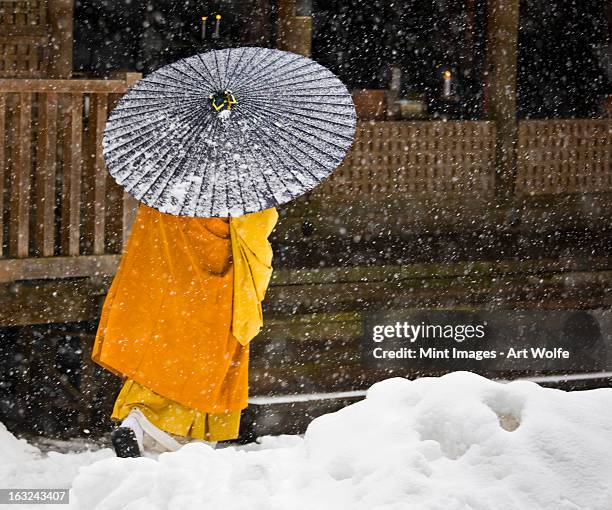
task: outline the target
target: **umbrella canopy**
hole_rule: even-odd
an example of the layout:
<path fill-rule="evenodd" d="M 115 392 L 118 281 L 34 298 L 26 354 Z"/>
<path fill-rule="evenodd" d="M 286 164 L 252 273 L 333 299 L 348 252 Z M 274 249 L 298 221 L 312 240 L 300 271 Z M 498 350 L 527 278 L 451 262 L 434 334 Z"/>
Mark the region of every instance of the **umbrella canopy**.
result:
<path fill-rule="evenodd" d="M 214 217 L 238 216 L 286 203 L 314 188 L 340 164 L 353 140 L 356 118 L 353 102 L 346 88 L 332 72 L 310 59 L 291 53 L 273 49 L 244 47 L 218 50 L 193 56 L 163 67 L 136 83 L 120 101 L 108 120 L 103 139 L 104 157 L 110 173 L 121 186 L 141 202 L 162 212 L 181 216 Z"/>

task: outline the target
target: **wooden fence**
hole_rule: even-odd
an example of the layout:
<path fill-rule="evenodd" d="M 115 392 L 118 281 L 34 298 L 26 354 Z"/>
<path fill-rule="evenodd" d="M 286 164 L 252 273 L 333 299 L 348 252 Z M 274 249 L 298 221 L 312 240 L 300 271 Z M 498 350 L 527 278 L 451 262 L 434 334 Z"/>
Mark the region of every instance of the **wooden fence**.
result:
<path fill-rule="evenodd" d="M 50 35 L 51 30 L 48 13 L 48 2 L 44 0 L 2 0 L 0 4 L 0 77 L 41 77 L 46 75 L 49 62 Z"/>
<path fill-rule="evenodd" d="M 0 259 L 26 259 L 34 257 L 51 257 L 100 256 L 120 253 L 134 210 L 134 201 L 117 186 L 105 170 L 102 155 L 102 135 L 109 111 L 138 75 L 127 75 L 125 79 L 105 80 L 0 80 L 0 212 Z M 11 265 L 17 278 L 25 265 Z M 58 272 L 65 270 L 70 274 L 69 268 L 56 267 Z"/>
<path fill-rule="evenodd" d="M 315 190 L 312 196 L 336 199 L 370 199 L 375 201 L 395 196 L 408 197 L 438 197 L 478 195 L 482 197 L 491 196 L 494 192 L 495 160 L 495 124 L 487 121 L 428 121 L 424 122 L 360 122 L 357 127 L 355 140 L 349 153 L 340 167 L 324 184 Z"/>
<path fill-rule="evenodd" d="M 517 168 L 516 191 L 518 195 L 528 195 L 607 192 L 612 191 L 612 119 L 564 119 L 562 120 L 528 120 L 519 123 L 517 147 Z"/>

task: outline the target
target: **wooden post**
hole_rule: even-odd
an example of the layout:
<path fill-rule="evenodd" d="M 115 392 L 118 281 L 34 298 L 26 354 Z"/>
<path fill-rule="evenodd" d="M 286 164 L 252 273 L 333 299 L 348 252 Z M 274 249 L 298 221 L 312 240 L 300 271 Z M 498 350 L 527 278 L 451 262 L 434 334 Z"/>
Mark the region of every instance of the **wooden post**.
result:
<path fill-rule="evenodd" d="M 51 78 L 70 78 L 72 74 L 73 60 L 73 0 L 50 0 L 48 3 L 48 10 L 49 24 L 51 29 L 49 49 L 49 61 L 48 76 Z"/>
<path fill-rule="evenodd" d="M 500 198 L 509 199 L 513 196 L 516 171 L 516 144 L 517 134 L 516 101 L 517 47 L 519 8 L 519 0 L 488 0 L 487 13 L 487 35 L 485 60 L 486 66 L 484 89 L 484 113 L 488 119 L 495 121 L 497 127 L 496 190 Z"/>
<path fill-rule="evenodd" d="M 82 151 L 83 135 L 83 95 L 78 93 L 64 94 L 69 102 L 62 113 L 62 120 L 65 124 L 63 139 L 64 146 L 62 203 L 61 208 L 61 236 L 62 254 L 72 256 L 79 255 L 80 251 L 81 196 L 81 188 L 83 157 Z"/>
<path fill-rule="evenodd" d="M 278 16 L 277 47 L 282 50 L 289 51 L 308 57 L 311 57 L 312 35 L 312 18 L 310 14 L 309 2 L 306 0 L 278 0 Z"/>

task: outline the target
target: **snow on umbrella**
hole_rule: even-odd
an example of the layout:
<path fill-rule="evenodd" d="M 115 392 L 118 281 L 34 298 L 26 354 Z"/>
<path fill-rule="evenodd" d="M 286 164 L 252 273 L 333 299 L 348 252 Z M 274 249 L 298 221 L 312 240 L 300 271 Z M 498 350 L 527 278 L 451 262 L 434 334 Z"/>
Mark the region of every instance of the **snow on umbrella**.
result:
<path fill-rule="evenodd" d="M 353 102 L 346 88 L 332 72 L 312 60 L 292 53 L 272 49 L 247 47 L 218 50 L 193 56 L 163 67 L 138 82 L 121 100 L 109 118 L 104 134 L 103 147 L 105 160 L 110 173 L 121 186 L 141 202 L 162 212 L 183 216 L 212 217 L 238 216 L 285 203 L 311 190 L 337 168 L 352 142 L 356 118 Z"/>

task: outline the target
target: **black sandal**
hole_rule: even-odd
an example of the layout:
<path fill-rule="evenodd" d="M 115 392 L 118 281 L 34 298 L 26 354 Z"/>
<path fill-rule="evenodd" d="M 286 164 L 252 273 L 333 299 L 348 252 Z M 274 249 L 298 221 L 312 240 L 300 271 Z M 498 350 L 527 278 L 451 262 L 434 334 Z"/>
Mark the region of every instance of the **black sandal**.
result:
<path fill-rule="evenodd" d="M 140 450 L 134 431 L 128 427 L 119 427 L 111 432 L 111 439 L 116 455 L 121 458 L 140 457 L 142 456 Z"/>

